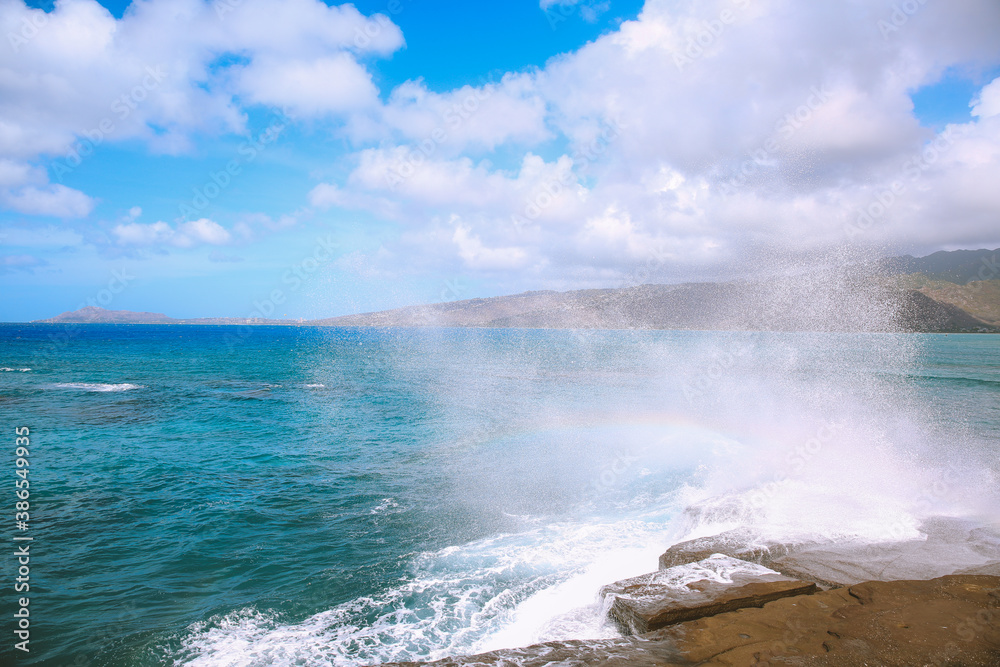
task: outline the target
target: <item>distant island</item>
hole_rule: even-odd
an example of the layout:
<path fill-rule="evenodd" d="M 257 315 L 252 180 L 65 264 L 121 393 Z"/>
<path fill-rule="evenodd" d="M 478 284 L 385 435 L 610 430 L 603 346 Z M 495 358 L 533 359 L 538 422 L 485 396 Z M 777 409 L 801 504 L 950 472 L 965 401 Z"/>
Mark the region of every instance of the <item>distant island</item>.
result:
<path fill-rule="evenodd" d="M 801 276 L 748 281 L 690 283 L 669 285 L 647 284 L 617 288 L 566 291 L 534 291 L 513 295 L 411 306 L 385 311 L 310 320 L 289 320 L 254 318 L 213 318 L 175 319 L 159 313 L 106 310 L 90 306 L 35 323 L 218 325 L 269 325 L 343 327 L 412 327 L 431 326 L 497 328 L 765 330 L 778 331 L 829 331 L 1000 332 L 1000 271 L 997 250 L 942 251 L 922 258 L 908 256 L 886 259 L 847 275 L 818 271 Z"/>
<path fill-rule="evenodd" d="M 110 310 L 94 306 L 87 306 L 74 311 L 66 312 L 52 318 L 34 321 L 31 323 L 71 324 L 145 324 L 200 325 L 301 325 L 310 323 L 304 320 L 280 320 L 249 318 L 204 318 L 176 319 L 160 313 L 130 311 L 126 310 Z"/>

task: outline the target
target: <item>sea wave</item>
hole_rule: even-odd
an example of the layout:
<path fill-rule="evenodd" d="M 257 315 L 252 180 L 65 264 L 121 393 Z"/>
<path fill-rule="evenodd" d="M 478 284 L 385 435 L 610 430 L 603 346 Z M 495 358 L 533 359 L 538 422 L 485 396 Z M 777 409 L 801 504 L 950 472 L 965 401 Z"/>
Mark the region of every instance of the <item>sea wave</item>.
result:
<path fill-rule="evenodd" d="M 28 372 L 32 370 L 31 368 L 20 368 L 0 367 L 0 372 Z"/>
<path fill-rule="evenodd" d="M 128 383 L 111 384 L 107 383 L 59 383 L 52 386 L 58 389 L 78 390 L 88 392 L 121 392 L 146 388 L 144 385 L 140 385 Z"/>
<path fill-rule="evenodd" d="M 375 515 L 380 515 L 394 513 L 399 510 L 399 503 L 393 498 L 384 498 L 378 506 L 370 510 L 370 514 Z"/>
<path fill-rule="evenodd" d="M 181 639 L 181 650 L 169 658 L 175 665 L 244 667 L 293 665 L 350 667 L 402 660 L 428 660 L 556 640 L 613 638 L 620 634 L 605 618 L 597 593 L 602 585 L 621 578 L 648 572 L 663 544 L 662 526 L 633 520 L 608 523 L 581 524 L 577 523 L 551 524 L 521 533 L 504 535 L 415 556 L 413 576 L 401 584 L 374 595 L 361 597 L 314 615 L 299 623 L 282 622 L 279 615 L 250 606 L 191 626 Z"/>

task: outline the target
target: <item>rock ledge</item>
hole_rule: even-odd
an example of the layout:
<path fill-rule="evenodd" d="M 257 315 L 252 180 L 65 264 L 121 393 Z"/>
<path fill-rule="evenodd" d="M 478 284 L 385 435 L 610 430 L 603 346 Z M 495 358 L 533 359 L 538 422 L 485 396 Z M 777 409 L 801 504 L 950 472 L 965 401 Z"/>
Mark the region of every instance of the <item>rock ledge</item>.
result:
<path fill-rule="evenodd" d="M 618 582 L 602 588 L 600 593 L 611 618 L 625 635 L 643 634 L 674 624 L 749 607 L 760 607 L 769 602 L 785 597 L 814 593 L 817 589 L 816 584 L 787 577 L 761 566 L 718 554 L 697 562 L 679 566 Z"/>

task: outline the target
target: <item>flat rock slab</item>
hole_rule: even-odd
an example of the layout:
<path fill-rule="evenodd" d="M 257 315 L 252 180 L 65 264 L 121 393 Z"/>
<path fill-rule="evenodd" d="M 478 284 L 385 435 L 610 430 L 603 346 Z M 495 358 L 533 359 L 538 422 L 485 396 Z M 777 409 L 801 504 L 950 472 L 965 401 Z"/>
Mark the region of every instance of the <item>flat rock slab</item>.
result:
<path fill-rule="evenodd" d="M 871 581 L 930 579 L 952 574 L 1000 575 L 1000 563 L 996 560 L 1000 551 L 1000 535 L 958 519 L 939 517 L 925 521 L 920 527 L 923 538 L 875 543 L 816 541 L 785 544 L 759 539 L 746 529 L 740 529 L 676 544 L 659 557 L 660 569 L 698 561 L 712 553 L 720 553 L 759 564 L 790 577 L 815 582 L 822 588 L 833 588 Z"/>
<path fill-rule="evenodd" d="M 955 575 L 927 581 L 870 582 L 811 595 L 786 598 L 765 604 L 762 608 L 749 608 L 671 626 L 648 634 L 609 640 L 556 642 L 465 657 L 450 658 L 427 664 L 444 667 L 540 667 L 570 666 L 625 667 L 745 667 L 749 665 L 832 667 L 997 667 L 1000 663 L 1000 577 Z"/>
<path fill-rule="evenodd" d="M 787 554 L 790 549 L 787 545 L 773 541 L 761 541 L 748 529 L 736 529 L 715 535 L 681 542 L 671 547 L 659 557 L 658 567 L 662 570 L 699 561 L 717 553 L 766 566 L 773 559 Z"/>
<path fill-rule="evenodd" d="M 817 591 L 816 584 L 787 577 L 764 567 L 720 554 L 716 554 L 700 561 L 663 570 L 614 583 L 600 589 L 609 615 L 625 635 L 642 634 L 674 624 L 749 607 L 759 607 L 767 603 L 784 597 L 809 594 Z"/>
<path fill-rule="evenodd" d="M 979 563 L 967 558 L 967 553 L 961 547 L 929 539 L 883 544 L 816 545 L 794 550 L 787 555 L 771 560 L 767 566 L 786 575 L 831 585 L 848 586 L 866 581 L 925 580 L 956 573 L 1000 575 L 1000 567 L 982 558 Z"/>
<path fill-rule="evenodd" d="M 746 609 L 674 626 L 643 636 L 672 645 L 689 664 L 730 666 L 761 665 L 806 665 L 822 667 L 945 667 L 997 667 L 1000 663 L 1000 577 L 955 575 L 924 581 L 867 582 L 848 587 L 772 602 L 759 609 Z"/>

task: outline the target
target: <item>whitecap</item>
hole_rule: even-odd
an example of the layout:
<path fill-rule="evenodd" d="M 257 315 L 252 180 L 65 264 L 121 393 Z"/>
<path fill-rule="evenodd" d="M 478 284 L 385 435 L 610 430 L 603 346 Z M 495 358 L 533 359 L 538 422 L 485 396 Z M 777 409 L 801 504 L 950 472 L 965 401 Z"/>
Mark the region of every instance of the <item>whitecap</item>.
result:
<path fill-rule="evenodd" d="M 662 526 L 627 520 L 612 523 L 552 524 L 521 533 L 507 534 L 415 555 L 411 575 L 387 589 L 326 609 L 298 622 L 288 622 L 272 611 L 248 607 L 190 625 L 180 638 L 180 649 L 164 657 L 176 666 L 193 667 L 286 667 L 352 667 L 404 660 L 431 660 L 541 642 L 572 639 L 596 640 L 620 636 L 606 620 L 597 593 L 602 584 L 647 572 L 665 542 Z M 396 501 L 386 497 L 378 507 L 389 511 Z"/>
<path fill-rule="evenodd" d="M 19 368 L 1 367 L 0 372 L 28 372 L 33 369 L 27 368 Z"/>
<path fill-rule="evenodd" d="M 392 513 L 393 510 L 399 507 L 399 504 L 392 498 L 384 498 L 378 506 L 370 510 L 370 514 L 377 515 Z"/>
<path fill-rule="evenodd" d="M 61 383 L 53 385 L 55 388 L 62 389 L 78 390 L 89 392 L 121 392 L 144 388 L 144 385 L 140 385 L 128 383 L 111 384 L 103 383 Z"/>

